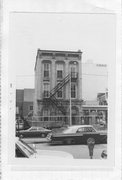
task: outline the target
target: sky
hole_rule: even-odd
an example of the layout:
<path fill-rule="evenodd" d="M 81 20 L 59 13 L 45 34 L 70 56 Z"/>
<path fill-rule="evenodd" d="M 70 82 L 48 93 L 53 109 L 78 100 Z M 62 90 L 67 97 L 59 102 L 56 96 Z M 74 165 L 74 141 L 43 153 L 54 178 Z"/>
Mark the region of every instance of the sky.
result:
<path fill-rule="evenodd" d="M 93 61 L 94 63 L 101 64 L 105 64 L 109 65 L 113 57 L 113 53 L 115 50 L 115 22 L 114 15 L 110 14 L 77 14 L 43 13 L 11 13 L 10 18 L 10 43 L 11 57 L 11 61 L 14 61 L 15 66 L 14 67 L 16 79 L 16 89 L 29 88 L 34 88 L 34 68 L 36 59 L 37 49 L 48 50 L 61 50 L 76 51 L 80 49 L 83 52 L 82 57 L 82 63 L 89 61 Z"/>

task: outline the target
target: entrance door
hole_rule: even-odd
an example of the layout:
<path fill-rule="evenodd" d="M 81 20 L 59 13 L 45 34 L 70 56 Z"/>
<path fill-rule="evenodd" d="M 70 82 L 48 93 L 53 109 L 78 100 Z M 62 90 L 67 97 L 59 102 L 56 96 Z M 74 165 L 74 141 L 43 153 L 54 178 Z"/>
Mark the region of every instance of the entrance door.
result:
<path fill-rule="evenodd" d="M 76 125 L 76 119 L 74 115 L 72 115 L 72 125 Z"/>
<path fill-rule="evenodd" d="M 78 114 L 78 108 L 74 106 L 72 108 L 72 125 L 76 125 L 77 124 L 78 116 L 79 112 Z"/>

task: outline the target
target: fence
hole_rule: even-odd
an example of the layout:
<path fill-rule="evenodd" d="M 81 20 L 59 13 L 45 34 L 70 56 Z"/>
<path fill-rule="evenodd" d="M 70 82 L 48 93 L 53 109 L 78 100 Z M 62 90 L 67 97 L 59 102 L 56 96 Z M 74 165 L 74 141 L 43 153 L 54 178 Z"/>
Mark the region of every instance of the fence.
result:
<path fill-rule="evenodd" d="M 70 124 L 75 125 L 83 125 L 87 124 L 96 125 L 97 128 L 100 125 L 104 125 L 102 126 L 107 127 L 107 122 L 104 120 L 103 120 L 101 116 L 72 116 L 70 120 L 70 117 L 68 116 L 44 116 L 46 117 L 42 116 L 33 116 L 32 118 L 28 119 L 29 124 L 32 126 L 40 126 L 48 128 L 59 127 L 65 126 Z M 71 124 L 70 122 L 71 121 Z"/>

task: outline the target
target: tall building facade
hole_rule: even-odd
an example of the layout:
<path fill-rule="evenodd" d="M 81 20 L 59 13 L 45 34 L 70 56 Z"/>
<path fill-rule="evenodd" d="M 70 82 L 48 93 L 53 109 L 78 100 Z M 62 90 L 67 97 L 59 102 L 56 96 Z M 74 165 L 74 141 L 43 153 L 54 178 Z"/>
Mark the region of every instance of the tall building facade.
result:
<path fill-rule="evenodd" d="M 52 123 L 59 124 L 57 123 L 68 124 L 81 124 L 81 119 L 80 117 L 82 113 L 82 71 L 82 62 L 81 64 L 82 58 L 82 53 L 79 49 L 79 51 L 62 51 L 42 50 L 38 49 L 36 58 L 35 71 L 35 86 L 34 109 L 34 119 L 41 125 L 50 126 Z"/>

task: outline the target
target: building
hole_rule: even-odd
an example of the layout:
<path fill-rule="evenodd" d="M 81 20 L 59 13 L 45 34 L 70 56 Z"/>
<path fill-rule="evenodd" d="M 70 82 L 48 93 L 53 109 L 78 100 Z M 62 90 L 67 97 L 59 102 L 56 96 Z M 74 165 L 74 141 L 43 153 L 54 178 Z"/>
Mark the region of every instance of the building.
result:
<path fill-rule="evenodd" d="M 92 61 L 88 61 L 84 63 L 82 63 L 82 97 L 84 101 L 95 101 L 97 100 L 97 96 L 98 92 L 105 92 L 108 87 L 108 72 L 107 65 L 105 64 L 98 64 L 92 62 Z"/>
<path fill-rule="evenodd" d="M 80 116 L 82 115 L 82 75 L 81 68 L 82 70 L 82 62 L 81 64 L 82 58 L 82 53 L 79 49 L 79 51 L 60 51 L 46 50 L 42 50 L 38 49 L 37 54 L 35 66 L 35 86 L 34 109 L 34 120 L 36 124 L 40 124 L 40 126 L 52 126 L 57 124 L 57 126 L 62 123 L 63 124 L 81 124 L 81 120 Z"/>
<path fill-rule="evenodd" d="M 86 104 L 82 106 L 83 112 L 83 116 L 81 117 L 82 121 L 82 125 L 84 121 L 84 124 L 101 125 L 100 124 L 106 125 L 104 126 L 107 127 L 108 119 L 108 106 L 106 105 L 94 105 Z"/>
<path fill-rule="evenodd" d="M 108 105 L 108 91 L 104 92 L 106 93 L 98 93 L 97 98 L 98 103 L 99 101 L 99 105 Z"/>
<path fill-rule="evenodd" d="M 34 99 L 33 101 L 34 95 L 34 89 L 17 89 L 16 92 L 16 117 L 18 118 L 22 118 L 20 119 L 26 118 L 29 114 L 33 112 L 33 103 Z"/>

